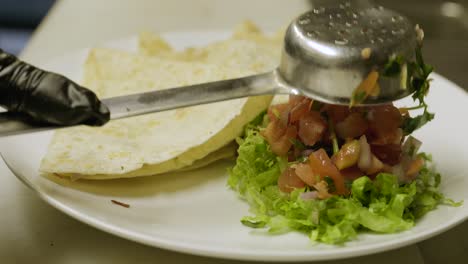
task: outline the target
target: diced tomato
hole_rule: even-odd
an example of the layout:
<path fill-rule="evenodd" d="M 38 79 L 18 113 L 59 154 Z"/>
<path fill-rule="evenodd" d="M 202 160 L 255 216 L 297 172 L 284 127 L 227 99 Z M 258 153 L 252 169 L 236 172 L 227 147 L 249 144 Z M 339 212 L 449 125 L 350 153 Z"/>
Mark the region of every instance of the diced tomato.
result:
<path fill-rule="evenodd" d="M 262 134 L 266 139 L 269 143 L 279 140 L 286 132 L 287 127 L 280 122 L 278 118 L 274 120 L 270 121 L 267 126 L 262 132 Z"/>
<path fill-rule="evenodd" d="M 302 101 L 296 102 L 294 105 L 290 103 L 291 105 L 291 110 L 289 114 L 289 123 L 294 123 L 298 121 L 310 111 L 311 106 L 312 102 L 311 99 L 303 97 Z"/>
<path fill-rule="evenodd" d="M 286 132 L 279 140 L 270 143 L 271 149 L 275 154 L 279 156 L 283 156 L 287 154 L 293 143 L 292 144 L 292 139 L 296 138 L 297 132 L 297 131 L 295 127 L 292 126 L 287 128 Z"/>
<path fill-rule="evenodd" d="M 366 120 L 361 113 L 355 112 L 349 115 L 345 120 L 336 124 L 335 129 L 337 136 L 342 139 L 355 138 L 360 136 L 364 134 L 368 128 L 368 124 Z"/>
<path fill-rule="evenodd" d="M 396 144 L 400 144 L 403 139 L 403 132 L 401 128 L 398 128 L 393 130 L 389 130 L 378 135 L 374 134 L 369 136 L 370 140 L 370 143 L 374 145 L 381 145 Z"/>
<path fill-rule="evenodd" d="M 371 150 L 373 154 L 383 162 L 387 164 L 392 166 L 398 164 L 401 160 L 402 151 L 402 147 L 400 144 L 396 144 L 378 145 L 372 144 L 371 146 Z"/>
<path fill-rule="evenodd" d="M 336 189 L 336 193 L 340 195 L 348 193 L 347 192 L 344 182 L 344 179 L 337 168 L 335 166 L 324 149 L 320 149 L 312 153 L 309 157 L 309 162 L 314 175 L 319 175 L 322 179 L 328 176 L 334 181 Z"/>
<path fill-rule="evenodd" d="M 320 176 L 318 175 L 314 175 L 314 173 L 311 168 L 310 164 L 306 163 L 299 163 L 301 164 L 296 164 L 294 167 L 296 175 L 304 182 L 309 186 L 312 186 L 317 183 L 317 180 L 321 180 Z"/>
<path fill-rule="evenodd" d="M 303 101 L 305 100 L 303 99 L 307 99 L 309 98 L 299 95 L 295 95 L 291 94 L 290 96 L 289 94 L 289 102 L 288 100 L 289 105 L 293 106 L 297 105 Z"/>
<path fill-rule="evenodd" d="M 299 137 L 303 143 L 309 146 L 313 146 L 316 142 L 320 140 L 327 127 L 326 123 L 317 111 L 310 111 L 299 120 L 299 129 L 298 133 Z"/>
<path fill-rule="evenodd" d="M 292 162 L 297 160 L 298 158 L 302 157 L 303 149 L 300 147 L 296 147 L 293 143 L 292 147 L 292 151 L 289 152 L 288 158 L 288 162 Z"/>
<path fill-rule="evenodd" d="M 382 129 L 391 129 L 396 128 L 400 126 L 402 121 L 401 114 L 398 108 L 397 108 L 391 104 L 384 104 L 386 105 L 373 106 L 368 108 L 368 118 L 371 123 L 371 128 Z"/>
<path fill-rule="evenodd" d="M 267 112 L 270 122 L 272 122 L 279 119 L 283 120 L 283 123 L 286 123 L 288 121 L 287 118 L 289 114 L 290 107 L 289 104 L 276 104 L 278 105 L 274 105 L 270 106 Z"/>
<path fill-rule="evenodd" d="M 351 180 L 354 180 L 360 177 L 365 175 L 357 166 L 353 166 L 342 170 L 340 172 L 344 178 Z"/>
<path fill-rule="evenodd" d="M 327 112 L 328 116 L 334 123 L 338 123 L 341 122 L 346 119 L 346 117 L 350 114 L 350 110 L 348 106 L 334 105 L 326 105 L 325 110 Z"/>
<path fill-rule="evenodd" d="M 369 130 L 368 131 L 369 142 L 373 144 L 398 144 L 398 141 L 402 139 L 402 132 L 400 128 L 402 121 L 402 117 L 399 109 L 390 104 L 386 104 L 388 105 L 370 107 L 368 110 Z"/>
<path fill-rule="evenodd" d="M 273 153 L 279 156 L 283 156 L 287 154 L 292 145 L 292 140 L 296 138 L 297 134 L 297 130 L 295 126 L 286 126 L 282 124 L 280 120 L 276 120 L 269 123 L 265 130 L 261 133 L 265 138 L 269 144 Z"/>
<path fill-rule="evenodd" d="M 297 188 L 301 188 L 305 187 L 305 183 L 298 177 L 293 168 L 287 168 L 280 176 L 278 179 L 278 185 L 279 189 L 283 192 L 289 193 L 293 191 L 293 190 Z"/>

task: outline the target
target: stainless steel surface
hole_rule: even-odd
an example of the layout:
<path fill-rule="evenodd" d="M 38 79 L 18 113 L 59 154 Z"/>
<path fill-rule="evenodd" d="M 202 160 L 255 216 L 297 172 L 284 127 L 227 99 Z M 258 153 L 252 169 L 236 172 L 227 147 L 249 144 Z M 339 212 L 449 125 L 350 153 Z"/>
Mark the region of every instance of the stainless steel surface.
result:
<path fill-rule="evenodd" d="M 293 93 L 297 94 L 297 91 L 283 82 L 277 71 L 273 71 L 267 73 L 241 78 L 201 84 L 176 88 L 155 91 L 111 98 L 104 99 L 101 101 L 109 107 L 111 114 L 111 119 L 116 119 L 140 115 L 196 105 L 228 100 L 250 96 L 254 96 L 270 94 L 286 94 Z M 51 126 L 35 125 L 29 122 L 22 116 L 9 113 L 0 113 L 0 137 L 1 137 L 61 128 L 56 126 Z"/>
<path fill-rule="evenodd" d="M 291 23 L 285 35 L 283 53 L 279 68 L 271 72 L 237 79 L 220 81 L 113 98 L 102 100 L 111 110 L 111 119 L 121 118 L 150 113 L 250 96 L 270 94 L 301 94 L 324 102 L 336 104 L 349 104 L 354 91 L 372 70 L 382 70 L 391 56 L 401 55 L 408 59 L 412 58 L 416 44 L 416 34 L 413 24 L 406 18 L 398 13 L 370 3 L 364 0 L 338 2 L 334 1 L 315 6 L 314 9 L 300 16 Z M 412 91 L 401 87 L 400 78 L 379 78 L 380 93 L 365 100 L 362 104 L 373 104 L 393 101 L 409 95 Z M 0 137 L 57 128 L 29 125 L 22 120 L 4 113 L 0 118 Z M 369 51 L 366 57 L 362 54 L 365 50 Z"/>
<path fill-rule="evenodd" d="M 343 1 L 339 4 L 326 2 L 315 4 L 313 10 L 302 15 L 291 24 L 286 33 L 283 55 L 280 67 L 280 71 L 285 81 L 299 90 L 305 95 L 325 102 L 337 104 L 349 104 L 353 92 L 372 70 L 382 70 L 391 56 L 401 55 L 408 59 L 413 58 L 416 45 L 416 37 L 415 26 L 405 17 L 395 12 L 376 5 L 372 5 L 367 1 Z M 414 91 L 407 89 L 402 89 L 399 78 L 379 78 L 379 84 L 382 90 L 377 97 L 370 97 L 363 103 L 370 104 L 393 101 L 406 96 Z M 365 50 L 371 54 L 369 58 L 362 56 Z"/>
<path fill-rule="evenodd" d="M 196 105 L 216 102 L 250 96 L 254 96 L 270 94 L 281 94 L 298 93 L 282 81 L 277 71 L 236 79 L 220 81 L 170 89 L 149 92 L 141 94 L 131 95 L 105 99 L 103 101 L 109 108 L 111 112 L 111 118 L 114 119 L 168 110 Z"/>

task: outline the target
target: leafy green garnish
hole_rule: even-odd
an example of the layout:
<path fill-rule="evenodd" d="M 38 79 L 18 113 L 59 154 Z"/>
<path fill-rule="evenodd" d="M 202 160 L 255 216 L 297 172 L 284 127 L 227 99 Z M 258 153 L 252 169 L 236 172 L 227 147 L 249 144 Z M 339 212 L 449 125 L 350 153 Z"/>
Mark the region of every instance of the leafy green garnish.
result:
<path fill-rule="evenodd" d="M 267 223 L 264 218 L 263 220 L 261 217 L 252 217 L 248 216 L 241 219 L 241 223 L 246 226 L 254 228 L 262 228 L 266 226 Z"/>
<path fill-rule="evenodd" d="M 435 115 L 434 114 L 429 112 L 425 109 L 425 110 L 421 115 L 411 118 L 413 117 L 408 117 L 403 120 L 402 129 L 405 135 L 409 135 L 413 133 L 416 130 L 420 128 L 430 121 L 434 119 Z"/>
<path fill-rule="evenodd" d="M 269 146 L 263 137 L 259 134 L 259 130 L 257 128 L 248 126 L 245 133 L 245 137 L 239 141 L 240 145 L 238 151 L 237 165 L 230 170 L 231 177 L 228 180 L 229 186 L 238 190 L 242 194 L 250 192 L 258 192 L 258 190 L 271 185 L 275 185 L 281 171 L 279 158 L 271 151 Z"/>
<path fill-rule="evenodd" d="M 290 140 L 290 141 L 296 149 L 303 150 L 305 150 L 307 147 L 303 142 L 295 138 L 291 139 Z"/>
<path fill-rule="evenodd" d="M 401 72 L 402 66 L 405 62 L 405 58 L 403 56 L 399 55 L 389 59 L 389 60 L 384 67 L 383 72 L 383 76 L 388 77 L 394 77 L 398 76 Z"/>
<path fill-rule="evenodd" d="M 430 81 L 428 78 L 430 74 L 434 71 L 432 66 L 425 63 L 422 56 L 422 51 L 420 46 L 418 46 L 415 51 L 416 57 L 416 61 L 409 64 L 410 66 L 408 70 L 410 72 L 409 76 L 411 76 L 410 81 L 410 88 L 414 89 L 413 99 L 419 101 L 420 105 L 427 106 L 425 102 L 425 97 L 429 91 L 430 85 Z"/>
<path fill-rule="evenodd" d="M 430 82 L 429 75 L 433 72 L 433 67 L 425 63 L 422 54 L 421 46 L 418 46 L 415 51 L 416 57 L 416 62 L 410 62 L 408 66 L 409 86 L 414 92 L 412 97 L 415 101 L 417 100 L 419 104 L 416 108 L 422 108 L 424 112 L 420 115 L 415 117 L 406 117 L 403 123 L 402 128 L 405 134 L 408 135 L 412 133 L 430 121 L 434 119 L 434 114 L 429 112 L 427 103 L 425 101 L 426 96 L 429 91 L 430 86 Z"/>
<path fill-rule="evenodd" d="M 262 126 L 268 122 L 265 122 L 265 119 L 269 117 L 266 115 L 266 111 L 263 111 L 255 117 L 247 126 L 249 126 L 253 128 L 260 126 Z"/>
<path fill-rule="evenodd" d="M 432 162 L 432 156 L 433 155 L 429 154 L 422 152 L 423 153 L 419 153 L 417 156 L 422 158 L 423 160 L 428 162 Z"/>
<path fill-rule="evenodd" d="M 440 175 L 427 167 L 423 168 L 416 180 L 411 183 L 401 184 L 395 175 L 381 173 L 373 180 L 365 176 L 357 179 L 350 183 L 351 194 L 347 197 L 343 196 L 336 196 L 323 200 L 303 200 L 301 194 L 309 190 L 307 188 L 294 190 L 290 195 L 280 191 L 277 184 L 279 177 L 287 162 L 277 157 L 271 150 L 267 142 L 258 132 L 258 128 L 248 127 L 238 149 L 239 154 L 236 165 L 230 170 L 228 183 L 231 188 L 239 193 L 240 197 L 248 202 L 253 216 L 242 218 L 241 223 L 252 228 L 267 228 L 269 233 L 278 234 L 294 230 L 308 234 L 311 240 L 332 244 L 340 244 L 355 238 L 360 230 L 368 230 L 379 233 L 393 233 L 411 228 L 417 219 L 440 204 L 460 205 L 446 198 L 437 190 L 440 183 Z M 429 155 L 419 154 L 425 157 L 429 160 Z"/>
<path fill-rule="evenodd" d="M 334 182 L 332 178 L 328 176 L 327 175 L 324 179 L 327 184 L 328 190 L 331 194 L 332 193 L 336 192 L 336 187 Z"/>
<path fill-rule="evenodd" d="M 392 78 L 398 76 L 405 69 L 407 73 L 406 83 L 405 87 L 409 87 L 411 91 L 414 91 L 412 97 L 414 101 L 418 101 L 418 105 L 410 108 L 405 108 L 408 110 L 423 109 L 423 113 L 421 115 L 414 117 L 406 117 L 403 123 L 402 128 L 406 136 L 409 135 L 429 122 L 434 119 L 434 114 L 429 112 L 427 103 L 425 102 L 425 98 L 429 91 L 430 85 L 429 75 L 433 72 L 433 67 L 425 63 L 422 54 L 422 48 L 419 44 L 415 50 L 415 61 L 407 62 L 403 56 L 399 55 L 389 59 L 382 72 L 383 76 Z"/>
<path fill-rule="evenodd" d="M 462 201 L 458 202 L 454 202 L 453 200 L 447 198 L 437 190 L 441 182 L 441 175 L 433 170 L 425 166 L 420 172 L 418 178 L 411 184 L 415 184 L 417 192 L 414 201 L 409 208 L 410 211 L 413 217 L 418 218 L 422 216 L 428 212 L 434 209 L 437 205 L 441 204 L 445 204 L 453 206 L 460 206 L 464 203 Z M 429 157 L 429 155 L 423 154 L 424 155 L 419 154 L 420 156 L 425 157 Z"/>

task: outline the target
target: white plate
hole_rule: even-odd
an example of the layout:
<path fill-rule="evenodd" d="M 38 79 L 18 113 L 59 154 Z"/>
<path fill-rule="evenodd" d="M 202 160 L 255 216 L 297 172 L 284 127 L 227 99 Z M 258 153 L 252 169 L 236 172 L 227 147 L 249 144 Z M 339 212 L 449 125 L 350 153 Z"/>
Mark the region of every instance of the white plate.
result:
<path fill-rule="evenodd" d="M 226 168 L 233 164 L 222 162 L 197 171 L 151 177 L 103 182 L 83 181 L 74 182 L 50 180 L 38 175 L 39 162 L 45 153 L 52 133 L 43 132 L 35 134 L 7 138 L 0 141 L 0 149 L 7 163 L 19 178 L 39 194 L 42 199 L 67 214 L 101 230 L 148 245 L 191 254 L 236 259 L 274 261 L 306 261 L 344 258 L 379 252 L 400 247 L 423 240 L 442 232 L 468 219 L 468 206 L 457 207 L 440 206 L 422 219 L 410 230 L 396 234 L 384 235 L 363 233 L 357 239 L 342 246 L 333 246 L 311 243 L 305 235 L 297 233 L 273 236 L 242 226 L 239 220 L 249 212 L 246 203 L 238 199 L 235 193 L 226 187 Z M 456 200 L 468 200 L 468 159 L 468 141 L 465 136 L 468 126 L 466 117 L 468 101 L 467 93 L 441 76 L 434 74 L 431 93 L 428 99 L 431 109 L 437 113 L 435 120 L 416 134 L 424 143 L 423 150 L 432 153 L 438 168 L 443 175 L 442 192 Z M 81 78 L 81 66 L 88 51 L 83 51 L 66 55 L 44 66 L 48 69 L 60 72 L 76 80 Z M 203 44 L 228 36 L 226 32 L 193 32 L 166 34 L 167 39 L 177 47 Z M 111 43 L 107 46 L 129 49 L 135 49 L 135 38 Z M 111 198 L 132 205 L 127 209 L 111 203 Z"/>

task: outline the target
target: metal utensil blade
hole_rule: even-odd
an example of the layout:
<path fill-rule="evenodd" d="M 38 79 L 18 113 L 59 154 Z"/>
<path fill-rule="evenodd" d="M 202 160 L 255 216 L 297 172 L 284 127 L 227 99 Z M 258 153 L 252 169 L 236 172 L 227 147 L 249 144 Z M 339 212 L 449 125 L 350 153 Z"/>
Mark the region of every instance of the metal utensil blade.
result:
<path fill-rule="evenodd" d="M 282 82 L 281 78 L 276 71 L 240 78 L 213 82 L 168 89 L 147 92 L 103 99 L 101 100 L 110 110 L 112 120 L 186 107 L 252 96 L 271 94 L 288 94 L 296 91 Z M 0 114 L 0 137 L 7 136 L 58 129 L 64 127 L 50 125 L 36 124 L 22 114 L 5 112 Z"/>

